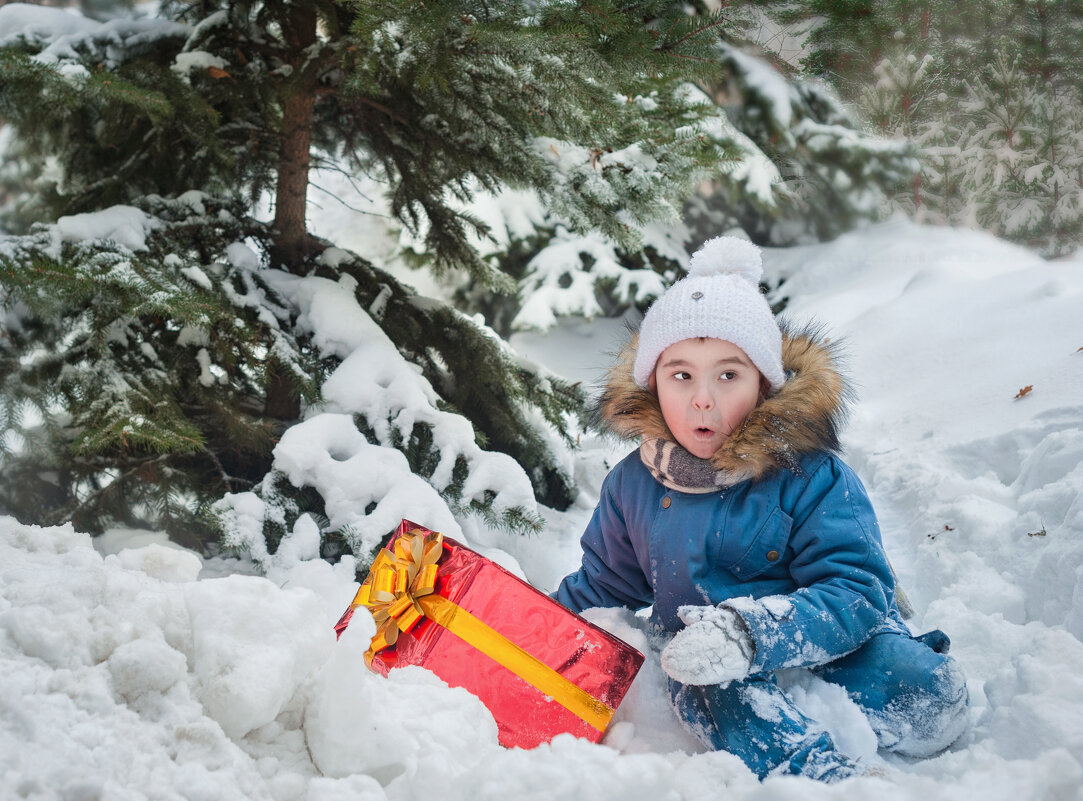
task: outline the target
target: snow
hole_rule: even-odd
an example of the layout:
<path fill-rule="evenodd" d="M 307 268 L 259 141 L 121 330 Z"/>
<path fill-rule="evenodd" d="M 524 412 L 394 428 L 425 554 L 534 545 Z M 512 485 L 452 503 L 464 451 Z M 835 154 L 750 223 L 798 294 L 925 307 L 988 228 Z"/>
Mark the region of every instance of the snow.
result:
<path fill-rule="evenodd" d="M 748 54 L 728 44 L 719 44 L 718 48 L 726 57 L 733 60 L 738 66 L 748 85 L 765 98 L 772 108 L 772 117 L 778 121 L 778 126 L 784 129 L 789 128 L 793 115 L 793 88 L 784 77 L 764 60 Z"/>
<path fill-rule="evenodd" d="M 75 77 L 84 77 L 89 74 L 79 63 L 80 56 L 92 58 L 89 54 L 96 51 L 98 59 L 103 59 L 112 64 L 124 46 L 134 46 L 161 38 L 186 36 L 189 31 L 188 26 L 162 19 L 114 19 L 104 22 L 98 22 L 65 10 L 20 3 L 11 3 L 0 8 L 0 46 L 16 45 L 20 39 L 43 48 L 33 59 L 39 63 L 56 66 L 65 74 Z"/>
<path fill-rule="evenodd" d="M 187 78 L 192 70 L 207 70 L 213 68 L 225 70 L 229 64 L 225 60 L 204 51 L 189 51 L 177 54 L 171 69 L 183 77 Z"/>
<path fill-rule="evenodd" d="M 182 267 L 179 271 L 193 283 L 206 290 L 210 291 L 214 288 L 211 280 L 201 268 L 193 265 L 189 267 Z"/>
<path fill-rule="evenodd" d="M 325 512 L 333 527 L 343 531 L 354 553 L 369 553 L 404 517 L 457 538 L 464 536 L 459 522 L 440 493 L 455 481 L 457 465 L 467 468 L 460 492 L 465 504 L 490 498 L 496 512 L 519 508 L 530 514 L 537 508 L 529 478 L 523 468 L 505 453 L 485 451 L 476 442 L 473 428 L 465 417 L 439 409 L 437 393 L 414 364 L 404 359 L 389 336 L 356 301 L 355 279 L 345 274 L 339 281 L 269 272 L 264 279 L 298 309 L 297 327 L 312 334 L 312 341 L 322 354 L 343 360 L 322 385 L 322 405 L 307 410 L 307 419 L 286 431 L 274 450 L 273 468 L 298 487 L 315 487 L 326 504 Z M 269 554 L 263 532 L 266 520 L 282 523 L 280 512 L 251 492 L 228 495 L 215 506 L 234 532 L 231 545 L 244 548 L 264 568 L 278 561 Z M 428 425 L 439 459 L 426 480 L 413 473 L 405 456 L 396 446 L 411 439 L 416 424 Z M 230 247 L 228 256 L 239 267 L 254 269 L 259 261 L 246 246 Z M 354 414 L 362 415 L 372 428 L 375 442 L 369 442 L 354 423 Z M 273 489 L 265 479 L 265 497 L 273 497 Z M 334 260 L 346 255 L 335 251 L 324 258 Z M 470 520 L 476 528 L 485 528 L 482 520 Z M 522 572 L 513 559 L 507 568 Z M 418 303 L 436 303 L 430 299 L 414 299 Z"/>
<path fill-rule="evenodd" d="M 92 31 L 100 27 L 98 23 L 72 11 L 24 3 L 9 3 L 0 8 L 0 45 L 5 45 L 18 34 L 35 41 L 46 41 L 59 36 L 70 36 Z"/>
<path fill-rule="evenodd" d="M 353 558 L 332 565 L 314 558 L 314 522 L 302 516 L 261 577 L 246 560 L 199 557 L 142 531 L 95 539 L 66 526 L 47 528 L 0 520 L 0 798 L 367 800 L 512 798 L 733 799 L 883 798 L 888 801 L 1080 799 L 1083 780 L 1083 344 L 1077 319 L 1083 304 L 1083 259 L 1050 262 L 986 235 L 892 221 L 816 246 L 765 251 L 765 276 L 790 300 L 786 315 L 797 322 L 818 318 L 843 342 L 860 397 L 845 437 L 848 460 L 861 475 L 878 509 L 887 550 L 917 610 L 914 629 L 943 628 L 968 678 L 972 704 L 968 730 L 944 754 L 919 762 L 876 753 L 867 722 L 839 690 L 799 670 L 784 672 L 782 683 L 852 754 L 881 773 L 829 786 L 794 777 L 757 781 L 738 759 L 726 753 L 705 753 L 678 725 L 669 707 L 657 653 L 651 653 L 602 745 L 563 736 L 532 751 L 502 749 L 489 713 L 471 696 L 414 667 L 380 678 L 362 665 L 372 621 L 362 612 L 337 644 L 331 628 L 355 591 Z M 579 561 L 578 540 L 606 470 L 629 447 L 587 436 L 574 464 L 582 496 L 566 513 L 543 509 L 548 529 L 538 538 L 468 530 L 453 533 L 511 565 L 546 592 Z M 282 440 L 282 465 L 311 474 L 336 467 L 311 456 L 337 453 L 338 471 L 324 486 L 363 494 L 378 454 L 366 450 L 344 408 L 314 415 Z M 517 334 L 515 346 L 553 370 L 596 385 L 622 330 L 620 321 L 570 319 L 550 332 Z M 333 284 L 307 284 L 309 325 L 325 342 L 355 347 Z M 587 617 L 648 653 L 641 619 L 624 610 L 590 610 Z M 424 491 L 391 465 L 385 487 L 369 489 L 425 506 Z M 385 365 L 376 350 L 367 366 L 343 363 L 342 399 Z"/>
<path fill-rule="evenodd" d="M 326 513 L 333 527 L 349 526 L 359 534 L 358 552 L 366 552 L 379 543 L 380 539 L 396 526 L 407 509 L 454 537 L 462 536 L 459 526 L 432 485 L 411 472 L 405 456 L 398 450 L 368 443 L 354 424 L 352 415 L 325 412 L 289 429 L 275 449 L 275 467 L 285 473 L 295 486 L 313 486 L 319 488 L 326 504 Z"/>
<path fill-rule="evenodd" d="M 255 729 L 272 724 L 291 700 L 301 682 L 323 664 L 333 651 L 334 635 L 322 622 L 319 599 L 313 593 L 299 588 L 280 589 L 271 582 L 256 576 L 235 575 L 187 583 L 183 589 L 183 597 L 192 630 L 192 649 L 185 655 L 195 679 L 194 688 L 207 714 L 217 721 L 230 739 L 239 739 Z M 245 639 L 249 645 L 239 654 L 234 643 Z M 228 607 L 233 614 L 223 617 L 221 610 Z"/>
<path fill-rule="evenodd" d="M 604 313 L 596 299 L 596 282 L 607 279 L 615 282 L 615 296 L 646 302 L 661 294 L 665 287 L 662 276 L 650 268 L 628 269 L 619 264 L 613 242 L 595 232 L 581 235 L 570 232 L 562 226 L 558 226 L 550 243 L 529 261 L 526 267 L 527 276 L 522 283 L 522 306 L 512 322 L 513 328 L 548 330 L 556 324 L 558 316 L 577 315 L 590 318 Z M 584 258 L 591 259 L 590 272 L 583 270 Z M 688 258 L 682 253 L 681 262 Z"/>
<path fill-rule="evenodd" d="M 782 177 L 777 167 L 749 137 L 736 128 L 724 112 L 711 117 L 703 124 L 702 132 L 718 141 L 728 141 L 740 153 L 728 164 L 723 166 L 723 170 L 735 184 L 741 186 L 744 192 L 766 206 L 772 206 L 776 204 L 775 187 L 782 182 Z M 714 100 L 698 87 L 687 85 L 683 90 L 686 101 L 705 105 L 713 104 Z M 699 134 L 695 127 L 678 128 L 677 134 L 690 136 Z M 765 74 L 757 68 L 756 76 Z"/>
<path fill-rule="evenodd" d="M 158 224 L 151 216 L 141 210 L 131 206 L 117 205 L 101 211 L 60 217 L 52 228 L 54 244 L 54 249 L 59 257 L 60 243 L 96 240 L 110 240 L 133 251 L 147 250 L 146 237 Z"/>

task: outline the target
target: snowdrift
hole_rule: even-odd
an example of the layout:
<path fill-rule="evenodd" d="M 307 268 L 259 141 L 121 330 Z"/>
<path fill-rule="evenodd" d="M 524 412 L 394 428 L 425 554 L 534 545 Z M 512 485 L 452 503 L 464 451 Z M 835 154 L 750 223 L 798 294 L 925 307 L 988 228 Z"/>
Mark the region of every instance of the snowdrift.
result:
<path fill-rule="evenodd" d="M 150 534 L 92 539 L 70 527 L 42 528 L 0 518 L 0 797 L 7 799 L 259 799 L 320 801 L 424 798 L 734 799 L 882 798 L 887 799 L 1075 799 L 1083 797 L 1083 338 L 1083 260 L 1050 262 L 985 235 L 892 222 L 815 246 L 766 252 L 767 272 L 790 300 L 786 315 L 797 322 L 817 318 L 844 340 L 860 398 L 846 433 L 847 458 L 863 478 L 880 515 L 886 547 L 918 612 L 914 629 L 943 628 L 968 676 L 973 704 L 969 730 L 948 752 L 919 763 L 877 754 L 869 726 L 839 690 L 798 671 L 783 678 L 792 692 L 830 727 L 844 748 L 882 773 L 826 787 L 794 776 L 758 782 L 739 760 L 725 753 L 705 753 L 675 724 L 656 657 L 650 655 L 603 745 L 563 737 L 531 751 L 501 748 L 491 716 L 476 699 L 413 667 L 380 678 L 362 666 L 372 621 L 358 618 L 336 645 L 332 626 L 356 590 L 352 558 L 335 565 L 283 555 L 264 578 L 240 560 L 203 560 Z M 583 497 L 566 513 L 547 512 L 547 533 L 537 539 L 489 534 L 473 543 L 546 591 L 579 562 L 577 541 L 606 468 L 628 448 L 590 439 L 577 458 Z M 621 330 L 614 321 L 598 321 L 584 338 L 582 322 L 515 340 L 527 355 L 566 375 L 603 365 Z M 650 651 L 637 618 L 622 610 L 595 610 L 589 618 L 644 652 Z"/>

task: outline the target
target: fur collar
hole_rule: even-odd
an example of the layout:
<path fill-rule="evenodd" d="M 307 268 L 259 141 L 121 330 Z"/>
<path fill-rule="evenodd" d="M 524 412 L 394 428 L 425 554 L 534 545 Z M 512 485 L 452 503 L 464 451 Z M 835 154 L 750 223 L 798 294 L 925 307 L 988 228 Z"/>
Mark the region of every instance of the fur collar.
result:
<path fill-rule="evenodd" d="M 781 468 L 799 473 L 799 458 L 817 451 L 837 452 L 839 448 L 838 432 L 852 396 L 839 370 L 837 348 L 818 328 L 810 327 L 793 332 L 783 325 L 782 361 L 788 377 L 783 387 L 754 409 L 741 428 L 732 434 L 712 457 L 712 465 L 728 475 L 726 484 L 731 486 L 749 479 L 760 479 Z M 635 385 L 632 371 L 638 335 L 634 333 L 622 350 L 615 365 L 609 372 L 607 384 L 598 402 L 597 413 L 603 426 L 622 438 L 675 440 L 664 422 L 656 395 Z"/>

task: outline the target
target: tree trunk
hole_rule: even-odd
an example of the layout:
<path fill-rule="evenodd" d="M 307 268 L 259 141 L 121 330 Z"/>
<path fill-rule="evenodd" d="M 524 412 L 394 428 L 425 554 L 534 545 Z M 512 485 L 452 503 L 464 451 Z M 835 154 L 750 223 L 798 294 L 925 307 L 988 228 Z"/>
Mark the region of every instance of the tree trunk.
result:
<path fill-rule="evenodd" d="M 1037 2 L 1037 14 L 1039 22 L 1040 32 L 1040 55 L 1041 73 L 1044 81 L 1048 82 L 1054 73 L 1054 68 L 1050 58 L 1049 29 L 1049 25 L 1048 12 L 1043 1 Z"/>
<path fill-rule="evenodd" d="M 282 121 L 274 220 L 275 238 L 271 255 L 275 265 L 290 272 L 302 273 L 306 259 L 314 249 L 314 242 L 307 232 L 306 209 L 314 109 L 318 71 L 309 60 L 309 48 L 316 43 L 317 14 L 308 4 L 298 3 L 292 6 L 289 24 L 284 28 L 283 36 L 289 51 L 288 62 L 293 70 L 281 87 Z M 299 418 L 300 400 L 291 383 L 282 372 L 285 368 L 272 362 L 268 364 L 265 414 L 273 419 L 291 422 Z"/>
<path fill-rule="evenodd" d="M 283 114 L 275 206 L 275 244 L 273 256 L 278 265 L 292 272 L 300 272 L 304 261 L 314 246 L 306 229 L 306 207 L 314 106 L 318 74 L 311 64 L 305 65 L 310 55 L 306 50 L 316 42 L 316 12 L 305 4 L 295 4 L 292 9 L 289 29 L 283 33 L 290 50 L 289 62 L 293 71 L 280 90 Z"/>
<path fill-rule="evenodd" d="M 282 372 L 285 368 L 279 365 L 269 365 L 266 390 L 266 400 L 264 414 L 271 419 L 290 422 L 298 420 L 300 415 L 300 399 L 290 381 Z"/>

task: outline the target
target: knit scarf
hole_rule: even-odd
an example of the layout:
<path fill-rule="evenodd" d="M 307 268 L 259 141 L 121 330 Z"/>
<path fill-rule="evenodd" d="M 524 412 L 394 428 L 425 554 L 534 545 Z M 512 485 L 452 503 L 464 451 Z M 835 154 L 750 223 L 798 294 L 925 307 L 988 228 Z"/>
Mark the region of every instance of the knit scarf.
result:
<path fill-rule="evenodd" d="M 643 441 L 639 449 L 641 460 L 655 478 L 667 488 L 684 493 L 697 494 L 713 493 L 727 485 L 726 473 L 715 468 L 710 460 L 698 458 L 690 453 L 678 444 L 669 440 L 660 438 Z"/>

